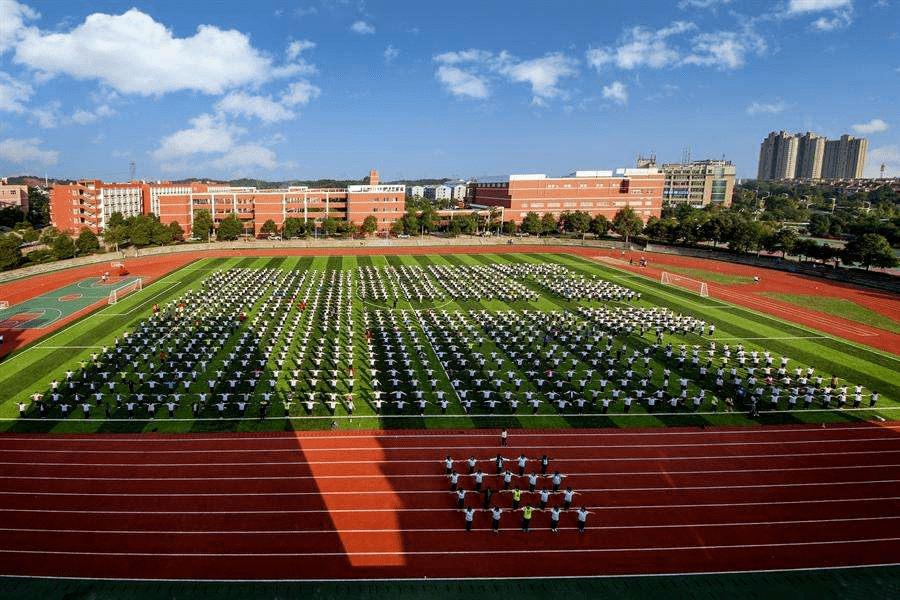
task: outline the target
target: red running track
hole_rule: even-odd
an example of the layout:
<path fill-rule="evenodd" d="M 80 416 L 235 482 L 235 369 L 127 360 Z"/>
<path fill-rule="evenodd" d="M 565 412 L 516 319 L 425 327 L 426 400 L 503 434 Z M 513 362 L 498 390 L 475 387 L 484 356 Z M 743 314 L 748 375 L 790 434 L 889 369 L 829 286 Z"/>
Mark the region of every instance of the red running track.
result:
<path fill-rule="evenodd" d="M 478 510 L 473 531 L 467 533 L 444 474 L 443 457 L 449 453 L 456 458 L 463 487 L 472 487 L 463 459 L 474 454 L 487 475 L 484 486 L 500 487 L 491 458 L 498 452 L 496 431 L 370 431 L 364 432 L 186 435 L 0 436 L 0 573 L 7 575 L 89 577 L 231 579 L 318 579 L 565 576 L 705 572 L 881 564 L 893 561 L 900 551 L 900 434 L 897 426 L 862 424 L 829 427 L 788 426 L 732 429 L 514 431 L 503 456 L 514 458 L 525 452 L 531 461 L 545 452 L 577 493 L 574 506 L 586 505 L 590 511 L 586 533 L 578 536 L 574 511 L 564 512 L 559 534 L 549 532 L 549 515 L 536 511 L 529 534 L 520 531 L 520 514 L 504 513 L 500 535 L 491 535 L 489 515 Z M 498 505 L 509 507 L 510 494 L 495 495 Z M 481 507 L 481 497 L 470 492 L 467 503 Z M 537 502 L 537 494 L 524 493 L 522 502 Z M 557 493 L 550 505 L 563 502 Z"/>

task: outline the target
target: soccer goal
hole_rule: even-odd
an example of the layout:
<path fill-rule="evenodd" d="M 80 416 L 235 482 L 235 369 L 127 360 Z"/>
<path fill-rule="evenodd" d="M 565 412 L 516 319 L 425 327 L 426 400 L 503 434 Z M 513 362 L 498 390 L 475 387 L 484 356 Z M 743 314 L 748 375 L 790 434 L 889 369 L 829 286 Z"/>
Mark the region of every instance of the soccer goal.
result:
<path fill-rule="evenodd" d="M 118 288 L 111 290 L 107 304 L 112 305 L 117 303 L 118 299 L 129 293 L 142 290 L 142 278 L 138 278 Z"/>
<path fill-rule="evenodd" d="M 708 286 L 706 282 L 663 271 L 661 275 L 660 283 L 664 285 L 671 285 L 683 288 L 698 294 L 702 297 L 709 297 Z"/>

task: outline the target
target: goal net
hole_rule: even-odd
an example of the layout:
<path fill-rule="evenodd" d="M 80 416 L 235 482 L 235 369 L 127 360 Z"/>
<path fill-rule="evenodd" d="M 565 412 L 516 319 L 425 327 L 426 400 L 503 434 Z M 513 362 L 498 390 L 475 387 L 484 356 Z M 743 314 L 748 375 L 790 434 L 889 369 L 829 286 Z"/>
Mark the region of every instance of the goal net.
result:
<path fill-rule="evenodd" d="M 127 284 L 112 290 L 109 295 L 108 304 L 112 305 L 117 303 L 118 299 L 129 293 L 142 290 L 142 279 L 138 278 Z"/>
<path fill-rule="evenodd" d="M 673 285 L 693 292 L 698 294 L 702 297 L 708 297 L 709 295 L 707 282 L 702 281 L 663 271 L 661 275 L 660 283 L 664 285 Z"/>

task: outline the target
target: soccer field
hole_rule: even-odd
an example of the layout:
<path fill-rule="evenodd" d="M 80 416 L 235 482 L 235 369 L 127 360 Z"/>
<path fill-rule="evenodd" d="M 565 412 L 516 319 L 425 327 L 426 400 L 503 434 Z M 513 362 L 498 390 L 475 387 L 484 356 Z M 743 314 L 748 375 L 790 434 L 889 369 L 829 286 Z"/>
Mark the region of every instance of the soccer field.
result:
<path fill-rule="evenodd" d="M 512 253 L 439 255 L 211 258 L 195 262 L 49 336 L 4 362 L 0 383 L 7 392 L 0 409 L 0 429 L 7 431 L 122 432 L 252 431 L 256 430 L 511 427 L 543 428 L 834 422 L 896 417 L 898 357 L 569 254 Z M 765 381 L 766 352 L 772 358 L 771 384 Z M 755 395 L 757 416 L 747 415 Z M 839 381 L 824 403 L 833 376 Z M 878 392 L 876 407 L 869 408 L 873 390 Z M 777 374 L 783 357 L 787 358 L 784 375 Z M 81 405 L 86 399 L 91 405 L 86 417 Z"/>

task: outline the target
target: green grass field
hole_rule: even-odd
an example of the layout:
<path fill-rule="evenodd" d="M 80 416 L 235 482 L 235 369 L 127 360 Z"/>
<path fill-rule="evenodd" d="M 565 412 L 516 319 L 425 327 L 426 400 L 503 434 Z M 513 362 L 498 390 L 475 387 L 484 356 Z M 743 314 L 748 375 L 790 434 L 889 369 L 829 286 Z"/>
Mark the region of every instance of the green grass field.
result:
<path fill-rule="evenodd" d="M 900 333 L 900 324 L 885 316 L 879 314 L 855 303 L 845 299 L 803 294 L 790 294 L 764 293 L 764 295 L 801 307 L 844 318 L 896 333 Z"/>
<path fill-rule="evenodd" d="M 533 253 L 468 255 L 223 258 L 198 261 L 101 310 L 15 354 L 4 362 L 0 383 L 7 392 L 0 407 L 0 431 L 131 432 L 239 431 L 328 428 L 334 420 L 340 428 L 593 427 L 649 427 L 852 421 L 873 418 L 895 419 L 900 393 L 897 376 L 900 360 L 897 356 L 841 340 L 801 326 L 669 286 L 570 255 Z M 107 419 L 98 410 L 86 421 L 77 410 L 65 420 L 52 413 L 48 419 L 18 419 L 18 405 L 36 392 L 47 394 L 51 379 L 63 380 L 66 370 L 78 371 L 81 363 L 148 318 L 152 304 L 164 305 L 199 287 L 205 276 L 229 268 L 274 269 L 289 273 L 356 269 L 362 266 L 482 265 L 516 262 L 540 264 L 550 261 L 563 265 L 577 275 L 596 276 L 642 293 L 642 300 L 629 306 L 661 306 L 717 324 L 714 339 L 719 345 L 728 344 L 792 357 L 791 366 L 811 366 L 827 380 L 833 375 L 850 385 L 860 385 L 880 393 L 879 405 L 873 410 L 765 410 L 752 421 L 744 412 L 714 412 L 707 401 L 698 413 L 687 411 L 649 414 L 639 405 L 625 415 L 620 402 L 604 414 L 558 414 L 545 402 L 536 415 L 521 409 L 515 415 L 503 408 L 493 415 L 473 413 L 467 416 L 455 402 L 444 416 L 432 405 L 423 416 L 415 414 L 377 416 L 367 398 L 372 390 L 363 376 L 355 391 L 361 393 L 352 422 L 339 408 L 334 419 L 320 404 L 311 418 L 296 404 L 287 409 L 273 400 L 266 421 L 259 421 L 253 406 L 242 420 L 231 412 L 224 420 L 207 411 L 194 420 L 188 401 L 181 404 L 172 420 L 161 410 L 153 420 L 142 418 L 128 420 L 120 409 Z M 533 284 L 526 284 L 539 293 L 536 300 L 448 300 L 437 308 L 448 311 L 483 309 L 489 311 L 574 311 L 580 306 Z M 355 326 L 356 357 L 364 355 L 363 311 L 427 309 L 430 305 L 400 300 L 395 309 L 391 303 L 361 300 L 355 287 L 352 316 Z M 427 350 L 416 367 L 418 376 L 429 366 L 439 372 L 439 388 L 453 392 L 432 348 Z M 630 348 L 641 348 L 653 342 L 652 335 L 631 335 L 617 340 L 617 344 L 630 344 Z M 708 344 L 708 337 L 666 335 L 666 343 Z M 664 365 L 658 352 L 653 359 L 653 386 L 659 385 Z M 273 399 L 286 397 L 290 389 L 282 372 Z M 483 352 L 497 351 L 492 339 L 487 339 Z M 202 390 L 205 380 L 202 373 L 191 392 Z M 691 394 L 705 385 L 691 380 Z M 259 303 L 248 310 L 252 320 Z M 406 340 L 414 344 L 414 330 Z M 318 335 L 330 335 L 315 328 Z"/>
<path fill-rule="evenodd" d="M 753 281 L 753 277 L 719 273 L 698 269 L 669 265 L 665 265 L 665 271 L 679 274 L 702 281 L 717 283 L 725 285 L 729 285 L 749 283 Z"/>

